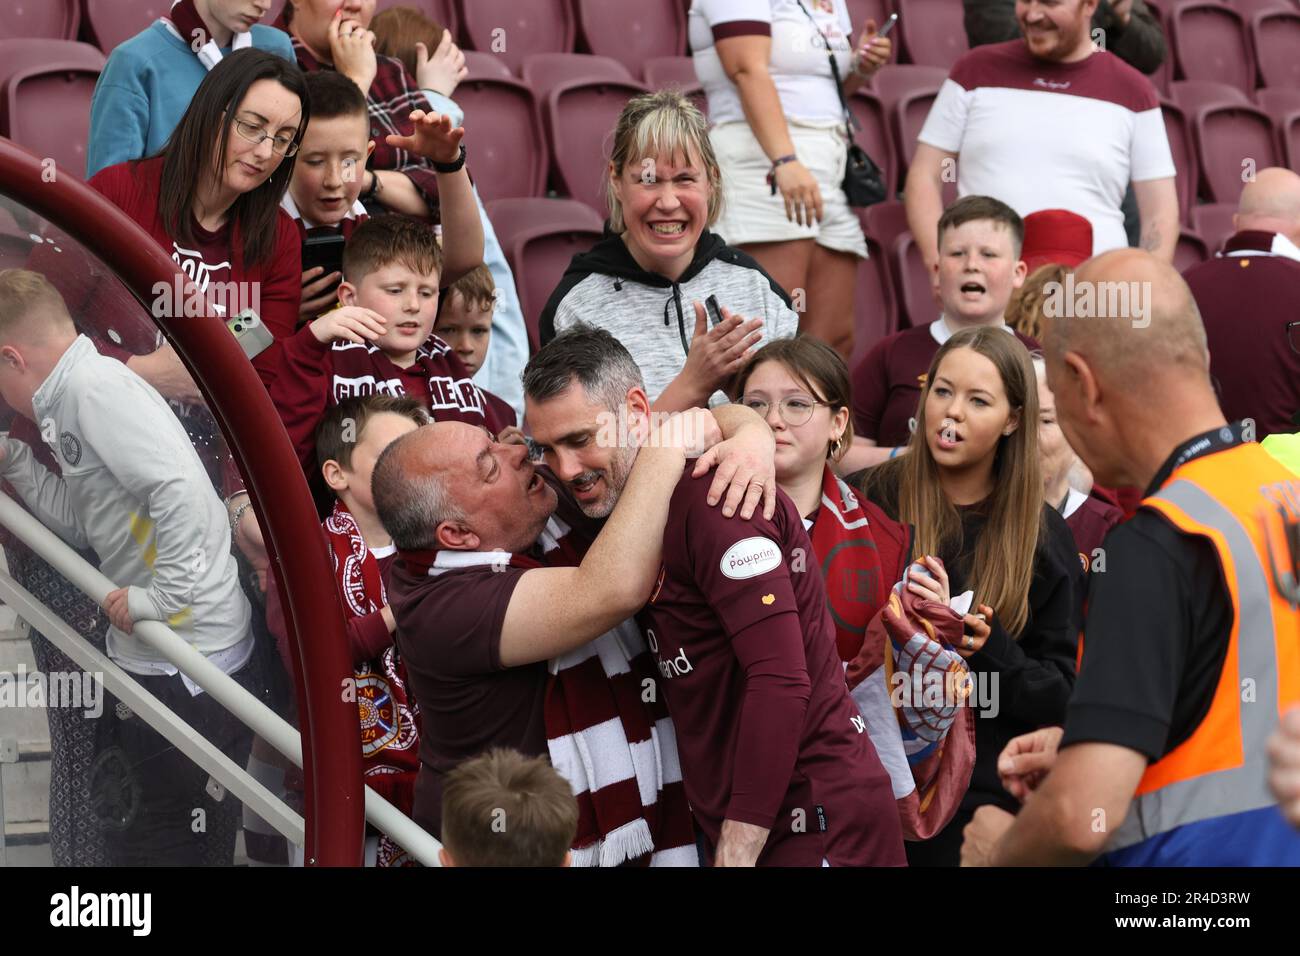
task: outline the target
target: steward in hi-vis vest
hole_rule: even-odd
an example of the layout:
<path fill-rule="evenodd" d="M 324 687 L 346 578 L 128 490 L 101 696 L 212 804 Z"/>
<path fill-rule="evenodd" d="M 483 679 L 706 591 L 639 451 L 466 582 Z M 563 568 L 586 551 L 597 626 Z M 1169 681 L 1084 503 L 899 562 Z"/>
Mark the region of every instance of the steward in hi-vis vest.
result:
<path fill-rule="evenodd" d="M 1262 516 L 1284 502 L 1294 513 L 1300 502 L 1300 480 L 1255 443 L 1213 447 L 1179 465 L 1141 505 L 1180 535 L 1196 539 L 1213 550 L 1221 573 L 1220 596 L 1230 600 L 1230 624 L 1216 635 L 1222 650 L 1217 668 L 1205 667 L 1199 675 L 1188 672 L 1199 656 L 1191 653 L 1183 661 L 1182 685 L 1198 688 L 1195 701 L 1176 701 L 1169 740 L 1143 776 L 1125 819 L 1107 843 L 1103 861 L 1115 865 L 1300 865 L 1300 835 L 1286 824 L 1267 786 L 1267 741 L 1283 712 L 1300 701 L 1300 614 L 1277 589 L 1271 570 Z M 1090 661 L 1086 648 L 1081 654 L 1080 688 L 1084 688 Z M 1068 720 L 1065 744 L 1076 734 Z M 1203 437 L 1190 444 L 1192 448 L 1212 440 Z"/>

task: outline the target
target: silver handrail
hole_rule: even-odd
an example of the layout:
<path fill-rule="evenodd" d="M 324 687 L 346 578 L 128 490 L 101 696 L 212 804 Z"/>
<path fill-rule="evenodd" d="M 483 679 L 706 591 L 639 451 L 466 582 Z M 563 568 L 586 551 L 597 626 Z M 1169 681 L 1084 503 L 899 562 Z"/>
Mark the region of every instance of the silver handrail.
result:
<path fill-rule="evenodd" d="M 134 624 L 133 632 L 296 766 L 303 767 L 301 736 L 298 731 L 161 622 L 140 620 Z M 118 587 L 6 494 L 0 493 L 0 523 L 91 599 L 101 606 L 106 596 Z M 367 786 L 364 791 L 365 818 L 426 866 L 439 866 L 438 854 L 441 844 L 391 803 Z M 66 629 L 78 645 L 97 654 L 114 670 L 121 671 L 71 629 Z M 236 768 L 237 775 L 247 779 L 248 788 L 263 787 L 241 768 Z M 217 776 L 217 767 L 209 765 L 182 747 L 200 766 Z M 181 721 L 176 721 L 186 735 L 208 742 Z M 297 817 L 297 845 L 302 843 L 301 817 Z M 28 599 L 53 617 L 52 613 L 28 594 Z M 97 664 L 107 682 L 109 670 Z M 3 589 L 10 592 L 19 587 L 13 582 Z M 20 599 L 11 604 L 22 615 Z M 273 826 L 277 821 L 256 809 Z M 37 609 L 28 604 L 27 611 L 36 614 Z"/>

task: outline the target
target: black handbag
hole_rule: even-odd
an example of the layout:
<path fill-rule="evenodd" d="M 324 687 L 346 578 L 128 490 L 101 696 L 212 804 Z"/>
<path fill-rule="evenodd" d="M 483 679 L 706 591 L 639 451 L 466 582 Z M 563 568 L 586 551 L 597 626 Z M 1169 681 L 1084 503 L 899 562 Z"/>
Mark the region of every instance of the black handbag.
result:
<path fill-rule="evenodd" d="M 844 114 L 847 143 L 847 161 L 842 187 L 850 207 L 862 208 L 884 201 L 888 196 L 881 170 L 865 150 L 855 140 L 855 134 L 859 124 L 851 112 L 842 88 L 842 82 L 837 61 L 829 42 L 816 25 L 816 21 L 800 1 L 799 6 L 812 23 L 826 46 L 834 84 Z"/>

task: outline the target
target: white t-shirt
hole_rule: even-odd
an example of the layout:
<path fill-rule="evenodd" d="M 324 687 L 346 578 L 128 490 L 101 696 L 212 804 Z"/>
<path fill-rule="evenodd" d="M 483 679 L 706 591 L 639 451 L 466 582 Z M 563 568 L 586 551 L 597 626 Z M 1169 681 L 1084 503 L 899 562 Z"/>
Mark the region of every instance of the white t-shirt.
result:
<path fill-rule="evenodd" d="M 918 138 L 920 142 L 957 154 L 958 195 L 988 195 L 1007 203 L 1023 216 L 1042 209 L 1064 208 L 1088 218 L 1093 228 L 1093 254 L 1128 245 L 1120 206 L 1129 183 L 1175 177 L 1175 169 L 1155 89 L 1147 78 L 1109 52 L 1097 52 L 1076 63 L 1058 63 L 1032 58 L 1021 39 L 976 48 L 959 59 L 944 83 Z"/>
<path fill-rule="evenodd" d="M 770 36 L 772 41 L 769 70 L 787 118 L 810 123 L 836 123 L 844 118 L 828 61 L 827 42 L 835 52 L 842 78 L 847 77 L 851 64 L 852 43 L 850 19 L 844 0 L 802 0 L 803 10 L 797 0 L 693 0 L 688 17 L 688 34 L 696 71 L 708 101 L 710 120 L 714 123 L 746 121 L 737 89 L 727 76 L 714 47 L 714 41 L 737 36 Z"/>

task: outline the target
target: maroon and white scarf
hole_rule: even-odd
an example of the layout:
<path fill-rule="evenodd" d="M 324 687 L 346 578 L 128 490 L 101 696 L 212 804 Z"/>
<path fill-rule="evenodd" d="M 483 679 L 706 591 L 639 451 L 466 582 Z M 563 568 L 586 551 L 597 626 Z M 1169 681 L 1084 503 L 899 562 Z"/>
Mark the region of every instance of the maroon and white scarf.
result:
<path fill-rule="evenodd" d="M 408 816 L 413 812 L 415 786 L 420 764 L 418 753 L 419 707 L 408 691 L 406 668 L 395 645 L 389 645 L 378 658 L 355 665 L 353 690 L 359 711 L 364 782 Z M 323 522 L 336 579 L 349 617 L 358 618 L 381 610 L 388 603 L 378 561 L 370 550 L 355 519 L 341 501 L 336 501 L 332 514 Z M 377 866 L 415 865 L 411 856 L 385 834 L 381 834 L 377 855 Z"/>
<path fill-rule="evenodd" d="M 197 11 L 193 0 L 176 0 L 168 14 L 160 22 L 192 49 L 207 71 L 211 71 L 223 58 L 221 50 Z M 232 52 L 252 47 L 252 31 L 233 34 Z"/>
<path fill-rule="evenodd" d="M 579 823 L 571 854 L 573 866 L 616 866 L 626 863 L 651 866 L 698 866 L 692 818 L 682 782 L 674 729 L 658 689 L 657 672 L 636 620 L 628 620 L 591 642 L 548 663 L 550 677 L 543 709 L 551 763 L 572 787 L 579 806 Z M 544 563 L 530 556 L 500 552 L 442 551 L 435 552 L 431 562 L 416 560 L 431 575 L 477 566 L 540 568 Z M 552 516 L 540 539 L 547 566 L 577 566 L 584 553 L 563 522 Z M 414 556 L 402 553 L 409 565 Z"/>

